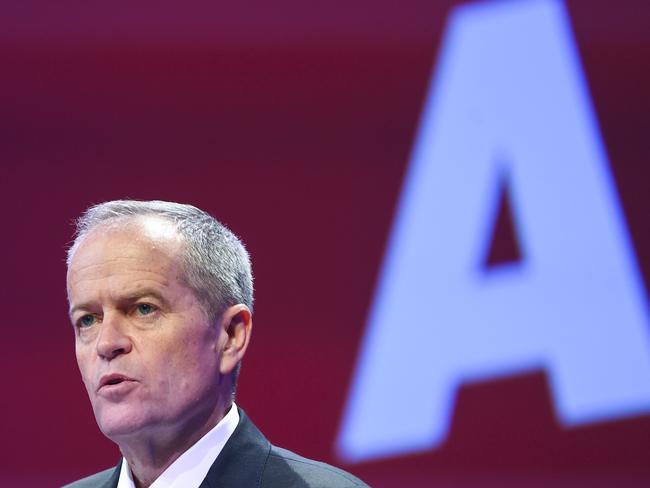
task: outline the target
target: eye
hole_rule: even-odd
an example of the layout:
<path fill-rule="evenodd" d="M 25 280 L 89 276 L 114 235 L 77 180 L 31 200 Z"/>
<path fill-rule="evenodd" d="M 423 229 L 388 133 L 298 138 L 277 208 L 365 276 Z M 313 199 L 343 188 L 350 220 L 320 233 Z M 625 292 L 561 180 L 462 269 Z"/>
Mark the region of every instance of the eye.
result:
<path fill-rule="evenodd" d="M 93 315 L 88 314 L 81 317 L 80 318 L 77 322 L 79 328 L 87 328 L 93 325 L 96 321 L 96 317 Z"/>
<path fill-rule="evenodd" d="M 143 316 L 152 314 L 156 309 L 153 305 L 146 303 L 141 303 L 136 306 L 136 309 L 139 315 L 143 315 Z"/>

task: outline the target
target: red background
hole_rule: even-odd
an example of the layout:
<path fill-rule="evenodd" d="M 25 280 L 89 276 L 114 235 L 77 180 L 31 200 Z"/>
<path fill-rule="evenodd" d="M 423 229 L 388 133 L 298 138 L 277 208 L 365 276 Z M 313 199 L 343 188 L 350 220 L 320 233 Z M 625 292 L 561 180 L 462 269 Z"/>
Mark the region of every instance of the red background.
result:
<path fill-rule="evenodd" d="M 355 0 L 322 3 L 283 1 L 219 5 L 213 2 L 15 2 L 0 6 L 0 141 L 3 279 L 1 302 L 2 372 L 0 486 L 56 486 L 117 462 L 118 450 L 98 432 L 75 365 L 73 334 L 66 316 L 64 253 L 72 233 L 71 220 L 90 204 L 116 198 L 163 199 L 192 203 L 214 214 L 243 238 L 253 257 L 257 299 L 253 342 L 242 371 L 238 401 L 273 443 L 340 465 L 332 449 L 421 107 L 452 1 L 405 0 L 401 2 Z M 555 419 L 543 372 L 463 387 L 459 394 L 450 436 L 440 450 L 346 467 L 376 487 L 479 486 L 644 486 L 650 485 L 650 415 L 564 430 Z M 647 224 L 650 87 L 650 6 L 642 0 L 618 2 L 577 0 L 568 2 L 574 32 L 619 193 L 646 283 L 650 274 L 650 232 Z"/>

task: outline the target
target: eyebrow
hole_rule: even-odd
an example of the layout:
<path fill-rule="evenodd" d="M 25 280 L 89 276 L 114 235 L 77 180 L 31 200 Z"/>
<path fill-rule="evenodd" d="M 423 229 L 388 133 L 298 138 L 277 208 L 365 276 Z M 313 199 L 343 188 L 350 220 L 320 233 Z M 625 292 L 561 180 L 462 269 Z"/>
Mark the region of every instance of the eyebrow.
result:
<path fill-rule="evenodd" d="M 152 297 L 161 302 L 163 306 L 168 306 L 169 303 L 160 292 L 152 288 L 144 288 L 127 293 L 118 297 L 116 301 L 118 304 L 131 303 L 146 297 Z M 80 310 L 89 310 L 91 308 L 91 302 L 88 302 L 73 306 L 69 309 L 68 316 L 72 319 L 73 314 Z"/>

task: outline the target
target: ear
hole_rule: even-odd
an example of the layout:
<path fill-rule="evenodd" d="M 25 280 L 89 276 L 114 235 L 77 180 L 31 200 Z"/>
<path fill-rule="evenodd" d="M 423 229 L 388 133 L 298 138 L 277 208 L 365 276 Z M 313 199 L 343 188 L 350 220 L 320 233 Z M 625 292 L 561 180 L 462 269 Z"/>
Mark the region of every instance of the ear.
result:
<path fill-rule="evenodd" d="M 222 316 L 220 326 L 220 331 L 218 343 L 221 349 L 220 372 L 223 375 L 227 375 L 232 372 L 243 357 L 246 351 L 250 340 L 252 329 L 252 315 L 248 307 L 243 304 L 238 304 L 228 308 Z"/>

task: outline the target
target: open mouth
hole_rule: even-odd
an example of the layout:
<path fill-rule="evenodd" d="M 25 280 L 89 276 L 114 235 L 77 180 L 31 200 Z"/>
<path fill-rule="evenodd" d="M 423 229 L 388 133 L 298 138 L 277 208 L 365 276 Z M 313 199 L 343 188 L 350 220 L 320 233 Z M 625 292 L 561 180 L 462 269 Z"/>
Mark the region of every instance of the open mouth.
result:
<path fill-rule="evenodd" d="M 123 383 L 133 381 L 129 378 L 123 375 L 119 374 L 112 374 L 103 376 L 100 380 L 99 389 L 108 386 L 114 386 Z"/>

